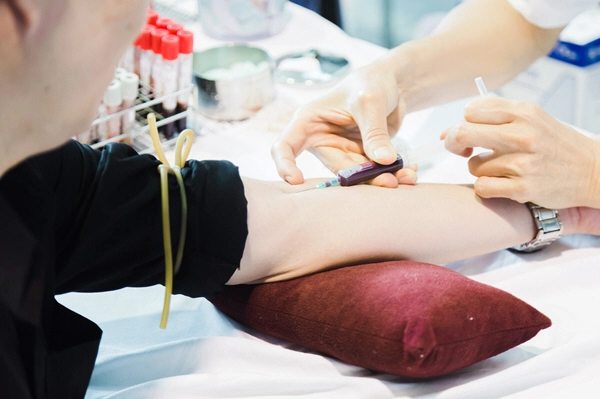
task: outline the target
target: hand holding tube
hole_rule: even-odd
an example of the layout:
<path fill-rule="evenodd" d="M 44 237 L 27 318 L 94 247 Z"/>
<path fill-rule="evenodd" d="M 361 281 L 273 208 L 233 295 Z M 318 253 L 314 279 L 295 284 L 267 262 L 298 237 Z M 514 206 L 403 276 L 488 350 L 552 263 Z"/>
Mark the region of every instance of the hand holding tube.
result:
<path fill-rule="evenodd" d="M 396 151 L 390 140 L 397 131 L 404 115 L 404 107 L 398 93 L 398 86 L 391 69 L 384 64 L 377 62 L 352 73 L 327 95 L 300 108 L 290 124 L 274 144 L 271 152 L 280 176 L 290 184 L 301 184 L 305 179 L 296 165 L 295 158 L 303 151 L 308 149 L 320 159 L 332 172 L 336 173 L 343 169 L 372 160 L 383 165 L 388 165 L 396 161 Z M 416 171 L 409 168 L 403 168 L 393 174 L 385 173 L 372 180 L 371 184 L 380 186 L 397 187 L 398 183 L 413 184 L 417 181 Z"/>
<path fill-rule="evenodd" d="M 464 120 L 442 134 L 448 150 L 461 156 L 471 156 L 474 147 L 481 147 L 492 151 L 473 156 L 469 161 L 469 171 L 478 178 L 475 184 L 475 192 L 483 198 L 502 197 L 522 202 L 530 201 L 549 208 L 562 208 L 576 206 L 600 207 L 600 143 L 591 139 L 553 118 L 536 105 L 499 98 L 488 97 L 471 101 L 465 109 Z"/>

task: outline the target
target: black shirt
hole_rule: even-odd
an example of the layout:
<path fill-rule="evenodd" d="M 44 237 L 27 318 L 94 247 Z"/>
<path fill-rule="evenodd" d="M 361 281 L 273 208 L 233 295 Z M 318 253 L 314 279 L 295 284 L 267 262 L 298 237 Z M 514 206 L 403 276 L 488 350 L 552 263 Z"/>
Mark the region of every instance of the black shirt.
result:
<path fill-rule="evenodd" d="M 95 324 L 60 305 L 53 296 L 73 291 L 87 292 L 112 290 L 128 286 L 146 286 L 162 283 L 164 278 L 164 261 L 158 162 L 153 156 L 136 154 L 134 150 L 124 144 L 111 144 L 100 152 L 73 141 L 60 148 L 27 160 L 5 174 L 0 180 L 0 393 L 6 398 L 81 398 L 85 395 L 102 332 Z M 189 161 L 183 171 L 188 203 L 188 229 L 182 266 L 175 279 L 173 292 L 195 297 L 215 295 L 240 265 L 247 233 L 247 204 L 237 168 L 227 161 Z M 177 247 L 181 219 L 179 189 L 174 178 L 169 179 L 172 248 Z"/>

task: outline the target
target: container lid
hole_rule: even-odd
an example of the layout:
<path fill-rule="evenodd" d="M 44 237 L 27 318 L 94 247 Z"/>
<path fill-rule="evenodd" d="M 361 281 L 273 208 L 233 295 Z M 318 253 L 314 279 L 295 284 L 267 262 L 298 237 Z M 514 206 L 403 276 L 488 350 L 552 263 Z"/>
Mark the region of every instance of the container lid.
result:
<path fill-rule="evenodd" d="M 128 101 L 132 101 L 137 98 L 138 90 L 139 78 L 137 74 L 128 72 L 120 75 L 119 78 L 121 82 L 121 91 L 123 100 Z"/>
<path fill-rule="evenodd" d="M 148 50 L 152 49 L 152 33 L 156 28 L 155 26 L 151 25 L 147 25 L 143 27 L 141 32 L 138 38 L 137 45 L 143 50 Z"/>
<path fill-rule="evenodd" d="M 117 67 L 115 70 L 115 77 L 116 79 L 120 79 L 121 76 L 128 73 L 128 71 L 124 68 L 121 67 Z"/>
<path fill-rule="evenodd" d="M 330 53 L 315 49 L 311 49 L 306 51 L 290 53 L 282 56 L 276 60 L 276 66 L 274 74 L 275 78 L 279 81 L 288 84 L 298 84 L 307 86 L 311 86 L 321 84 L 329 84 L 340 79 L 350 71 L 350 64 L 348 60 L 340 54 Z"/>
<path fill-rule="evenodd" d="M 157 20 L 159 19 L 159 15 L 157 11 L 150 9 L 149 8 L 147 15 L 147 24 L 156 25 Z"/>
<path fill-rule="evenodd" d="M 176 35 L 178 31 L 184 30 L 183 29 L 183 25 L 176 23 L 172 23 L 167 26 L 167 30 L 168 30 L 170 34 L 172 34 Z"/>
<path fill-rule="evenodd" d="M 121 87 L 121 83 L 119 79 L 113 79 L 109 86 L 105 91 L 103 101 L 105 105 L 110 106 L 117 106 L 121 105 L 122 101 Z"/>
<path fill-rule="evenodd" d="M 158 20 L 157 18 L 156 24 L 157 28 L 162 29 L 167 29 L 168 25 L 176 23 L 170 18 L 159 18 Z"/>
<path fill-rule="evenodd" d="M 181 54 L 191 54 L 193 51 L 193 34 L 191 31 L 185 30 L 181 30 L 177 32 L 177 36 L 179 37 L 180 48 L 179 50 Z"/>
<path fill-rule="evenodd" d="M 175 35 L 167 35 L 162 37 L 162 46 L 161 48 L 163 59 L 168 60 L 176 60 L 178 56 L 179 52 L 179 38 Z"/>
<path fill-rule="evenodd" d="M 161 50 L 162 38 L 167 35 L 168 35 L 168 31 L 164 29 L 160 29 L 158 28 L 154 30 L 153 30 L 151 34 L 152 36 L 152 49 L 155 54 L 161 54 Z"/>

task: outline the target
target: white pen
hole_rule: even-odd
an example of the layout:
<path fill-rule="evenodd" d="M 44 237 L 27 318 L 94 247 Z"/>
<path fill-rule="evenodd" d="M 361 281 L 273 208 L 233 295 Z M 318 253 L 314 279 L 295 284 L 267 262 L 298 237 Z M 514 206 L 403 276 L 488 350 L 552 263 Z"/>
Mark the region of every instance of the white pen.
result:
<path fill-rule="evenodd" d="M 477 77 L 475 80 L 476 85 L 481 96 L 484 97 L 488 96 L 488 92 L 486 87 L 481 77 Z"/>

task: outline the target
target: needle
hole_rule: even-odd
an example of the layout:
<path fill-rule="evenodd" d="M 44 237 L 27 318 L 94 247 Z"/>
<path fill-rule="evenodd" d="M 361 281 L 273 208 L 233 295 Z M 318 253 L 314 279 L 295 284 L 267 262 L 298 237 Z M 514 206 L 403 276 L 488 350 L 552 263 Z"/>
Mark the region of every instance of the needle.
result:
<path fill-rule="evenodd" d="M 304 192 L 307 191 L 315 189 L 319 189 L 324 188 L 336 186 L 340 185 L 340 180 L 336 177 L 325 181 L 321 182 L 316 185 L 312 187 L 295 192 L 296 193 Z"/>

